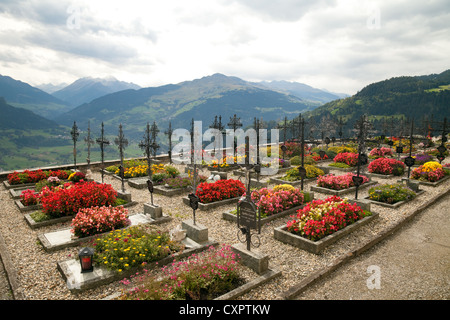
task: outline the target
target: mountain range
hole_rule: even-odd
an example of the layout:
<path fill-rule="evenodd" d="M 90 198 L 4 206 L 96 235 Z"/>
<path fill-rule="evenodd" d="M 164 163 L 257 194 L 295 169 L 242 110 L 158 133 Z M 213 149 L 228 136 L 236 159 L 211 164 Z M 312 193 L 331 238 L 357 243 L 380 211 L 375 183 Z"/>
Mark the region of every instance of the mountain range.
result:
<path fill-rule="evenodd" d="M 84 136 L 89 122 L 93 135 L 98 135 L 101 123 L 104 122 L 106 133 L 112 138 L 117 136 L 119 124 L 123 124 L 125 135 L 138 151 L 134 154 L 142 154 L 136 143 L 142 139 L 147 122 L 156 122 L 160 131 L 158 137 L 162 145 L 167 145 L 167 139 L 164 133 L 170 121 L 173 128 L 189 129 L 191 120 L 203 120 L 203 131 L 211 124 L 216 115 L 222 117 L 222 123 L 227 129 L 229 120 L 235 113 L 241 120 L 244 128 L 252 124 L 255 117 L 264 120 L 271 127 L 286 116 L 290 120 L 300 113 L 306 118 L 311 118 L 317 123 L 325 117 L 342 118 L 347 124 L 347 129 L 351 129 L 354 122 L 361 114 L 368 114 L 370 119 L 375 122 L 387 117 L 403 118 L 408 117 L 417 119 L 433 115 L 437 120 L 450 117 L 450 69 L 438 74 L 391 78 L 368 85 L 352 96 L 343 95 L 313 88 L 304 84 L 282 81 L 249 82 L 236 77 L 215 74 L 198 79 L 154 87 L 141 88 L 133 84 L 121 82 L 115 79 L 105 79 L 83 78 L 51 94 L 25 83 L 6 76 L 0 76 L 0 106 L 3 118 L 0 122 L 0 150 L 0 167 L 9 170 L 20 164 L 32 168 L 33 164 L 42 165 L 50 157 L 59 164 L 72 162 L 70 128 L 75 120 Z M 82 104 L 74 107 L 76 91 Z M 26 157 L 29 150 L 39 150 L 34 156 Z M 53 144 L 62 148 L 58 151 L 55 147 L 43 151 L 38 148 L 51 148 Z M 59 91 L 59 98 L 54 96 Z M 102 94 L 109 89 L 110 93 Z"/>

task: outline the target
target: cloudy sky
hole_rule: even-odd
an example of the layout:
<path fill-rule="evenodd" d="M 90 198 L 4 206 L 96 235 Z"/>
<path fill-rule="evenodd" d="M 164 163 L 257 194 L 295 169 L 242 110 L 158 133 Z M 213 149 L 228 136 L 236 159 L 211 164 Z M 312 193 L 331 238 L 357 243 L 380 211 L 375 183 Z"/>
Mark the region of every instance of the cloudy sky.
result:
<path fill-rule="evenodd" d="M 46 83 L 70 83 L 81 77 L 100 77 L 113 76 L 122 81 L 133 82 L 143 87 L 161 85 L 196 79 L 216 73 L 239 77 L 247 81 L 282 80 L 302 82 L 317 88 L 352 94 L 371 83 L 397 76 L 439 73 L 450 68 L 450 4 L 448 0 L 373 1 L 369 0 L 174 0 L 119 0 L 0 0 L 0 74 L 35 85 Z"/>

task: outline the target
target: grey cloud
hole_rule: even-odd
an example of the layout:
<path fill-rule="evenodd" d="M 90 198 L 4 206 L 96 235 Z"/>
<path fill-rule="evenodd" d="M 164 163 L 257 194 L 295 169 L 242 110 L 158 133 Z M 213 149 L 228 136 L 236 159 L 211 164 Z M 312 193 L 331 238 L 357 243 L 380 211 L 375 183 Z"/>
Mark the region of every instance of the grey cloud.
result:
<path fill-rule="evenodd" d="M 270 0 L 234 0 L 237 2 L 271 19 L 275 20 L 294 21 L 298 20 L 308 12 L 308 11 L 317 9 L 324 6 L 332 6 L 337 2 L 334 0 L 319 0 L 315 1 L 305 0 L 282 0 L 278 1 Z"/>

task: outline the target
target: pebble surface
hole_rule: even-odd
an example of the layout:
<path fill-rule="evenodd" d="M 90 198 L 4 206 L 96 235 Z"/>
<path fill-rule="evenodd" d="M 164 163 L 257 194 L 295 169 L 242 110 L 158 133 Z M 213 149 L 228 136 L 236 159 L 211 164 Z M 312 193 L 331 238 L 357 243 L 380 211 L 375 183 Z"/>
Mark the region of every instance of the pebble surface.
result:
<path fill-rule="evenodd" d="M 434 197 L 450 189 L 450 178 L 436 187 L 426 186 L 419 187 L 425 192 L 396 210 L 376 205 L 371 205 L 371 210 L 380 213 L 379 218 L 341 239 L 317 255 L 280 242 L 273 237 L 273 229 L 285 224 L 289 217 L 279 218 L 264 225 L 260 235 L 261 245 L 256 250 L 269 255 L 269 268 L 282 271 L 280 276 L 241 296 L 239 300 L 273 300 L 280 299 L 280 294 L 322 268 L 326 267 L 336 259 L 356 248 L 360 245 L 373 239 L 378 235 L 401 221 L 418 207 L 426 203 Z M 2 184 L 0 188 L 0 201 L 2 208 L 0 216 L 0 231 L 16 271 L 24 299 L 29 300 L 49 299 L 54 300 L 98 300 L 120 291 L 121 284 L 116 282 L 76 294 L 70 291 L 57 269 L 56 262 L 77 257 L 79 247 L 64 249 L 47 254 L 36 238 L 40 234 L 70 227 L 70 222 L 62 223 L 33 230 L 26 223 L 23 215 L 16 206 L 8 191 Z M 233 209 L 236 205 L 228 205 L 208 211 L 197 210 L 196 221 L 208 228 L 209 238 L 221 243 L 230 245 L 238 243 L 236 223 L 222 219 L 222 213 Z M 164 214 L 171 216 L 172 220 L 160 226 L 164 229 L 170 230 L 181 225 L 181 221 L 192 218 L 192 210 L 182 202 L 181 196 L 168 197 L 154 193 L 154 203 L 163 207 Z M 133 200 L 139 203 L 128 209 L 130 214 L 143 213 L 143 204 L 150 202 L 150 195 L 147 189 L 134 189 L 125 184 L 126 191 L 131 192 Z M 4 281 L 0 281 L 0 299 L 12 299 L 11 293 Z M 323 299 L 335 297 L 330 295 L 309 293 L 305 296 L 300 295 L 297 299 Z M 112 184 L 116 190 L 121 190 L 121 181 L 105 174 L 103 182 Z M 395 183 L 399 178 L 375 179 L 380 183 Z M 361 188 L 358 193 L 358 199 L 366 198 L 368 188 Z M 441 202 L 442 209 L 448 213 L 449 201 L 448 197 Z M 244 268 L 246 278 L 250 280 L 258 275 Z M 101 181 L 100 172 L 93 172 L 93 178 L 97 181 Z M 315 198 L 326 199 L 327 195 L 315 192 Z M 303 189 L 307 191 L 315 182 L 306 182 Z M 0 278 L 4 277 L 4 270 L 0 265 Z M 345 195 L 350 199 L 354 199 L 353 192 Z M 176 166 L 180 171 L 184 173 L 184 166 Z M 437 296 L 448 300 L 448 290 L 446 295 Z M 228 173 L 228 178 L 239 178 Z M 203 169 L 201 173 L 209 175 L 207 170 Z M 331 170 L 336 174 L 342 174 L 342 172 Z M 444 246 L 449 246 L 448 237 Z M 448 214 L 444 217 L 448 225 Z"/>

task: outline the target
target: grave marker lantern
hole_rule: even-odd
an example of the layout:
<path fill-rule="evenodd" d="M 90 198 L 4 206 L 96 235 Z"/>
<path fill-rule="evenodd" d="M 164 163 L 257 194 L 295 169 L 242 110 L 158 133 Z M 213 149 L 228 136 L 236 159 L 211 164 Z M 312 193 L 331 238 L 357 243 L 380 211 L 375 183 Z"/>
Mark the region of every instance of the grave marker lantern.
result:
<path fill-rule="evenodd" d="M 78 255 L 79 257 L 81 268 L 81 273 L 92 272 L 93 270 L 93 261 L 94 249 L 87 247 L 85 247 L 80 250 Z"/>

